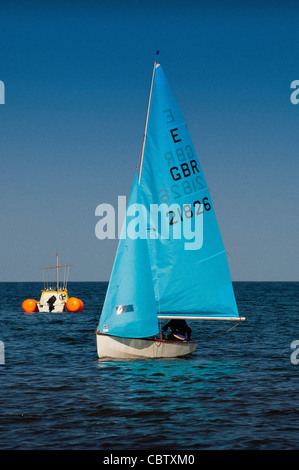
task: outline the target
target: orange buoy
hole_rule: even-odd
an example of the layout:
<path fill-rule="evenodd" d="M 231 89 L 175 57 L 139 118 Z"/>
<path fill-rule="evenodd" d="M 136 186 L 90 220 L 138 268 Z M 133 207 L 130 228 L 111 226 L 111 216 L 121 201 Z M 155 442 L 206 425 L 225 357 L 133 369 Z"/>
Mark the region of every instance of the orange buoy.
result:
<path fill-rule="evenodd" d="M 66 307 L 69 311 L 74 312 L 79 312 L 83 311 L 84 306 L 83 302 L 79 299 L 72 297 L 68 299 L 66 303 Z"/>
<path fill-rule="evenodd" d="M 33 299 L 27 299 L 22 303 L 22 307 L 24 311 L 24 312 L 29 313 L 33 313 L 37 311 L 37 302 Z"/>

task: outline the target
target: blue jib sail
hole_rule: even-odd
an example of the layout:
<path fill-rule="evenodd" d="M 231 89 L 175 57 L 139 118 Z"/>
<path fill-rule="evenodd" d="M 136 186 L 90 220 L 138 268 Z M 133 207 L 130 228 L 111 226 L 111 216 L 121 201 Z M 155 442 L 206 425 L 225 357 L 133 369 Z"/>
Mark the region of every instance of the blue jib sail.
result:
<path fill-rule="evenodd" d="M 225 251 L 208 188 L 196 155 L 186 124 L 160 65 L 156 63 L 149 113 L 144 153 L 140 174 L 140 192 L 142 201 L 150 212 L 151 205 L 164 205 L 164 211 L 160 211 L 160 218 L 151 216 L 148 244 L 157 305 L 158 314 L 175 316 L 239 317 Z M 169 237 L 165 236 L 166 227 L 170 230 Z M 187 235 L 183 237 L 183 229 Z M 180 229 L 182 236 L 178 238 Z"/>
<path fill-rule="evenodd" d="M 159 331 L 155 297 L 151 273 L 147 243 L 147 239 L 137 238 L 134 239 L 126 235 L 129 225 L 132 221 L 129 216 L 127 210 L 127 214 L 123 227 L 123 231 L 119 243 L 99 324 L 99 332 L 117 336 L 132 338 L 139 338 L 152 336 L 156 335 Z M 136 174 L 131 193 L 128 205 L 128 209 L 131 209 L 131 215 L 134 215 L 134 206 L 138 201 L 138 196 L 139 188 L 137 174 Z"/>

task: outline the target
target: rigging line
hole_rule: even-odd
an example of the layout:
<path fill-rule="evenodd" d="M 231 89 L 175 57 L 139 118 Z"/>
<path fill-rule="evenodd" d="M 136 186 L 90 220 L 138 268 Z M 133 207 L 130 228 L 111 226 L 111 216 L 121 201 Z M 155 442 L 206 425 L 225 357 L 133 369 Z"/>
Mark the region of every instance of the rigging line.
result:
<path fill-rule="evenodd" d="M 233 326 L 228 329 L 224 331 L 222 331 L 208 338 L 203 339 L 202 341 L 206 341 L 207 339 L 210 340 L 215 338 L 223 334 L 225 334 L 232 330 L 233 329 L 237 326 L 239 326 L 240 322 L 238 320 Z M 199 341 L 201 341 L 200 339 Z"/>
<path fill-rule="evenodd" d="M 153 86 L 154 80 L 155 72 L 157 65 L 157 60 L 155 60 L 154 63 L 152 75 L 150 91 L 148 105 L 146 117 L 145 127 L 143 139 L 141 154 L 139 161 L 139 173 L 138 178 L 139 184 L 140 186 L 141 175 L 142 171 L 143 161 L 147 131 L 149 115 L 151 100 Z"/>
<path fill-rule="evenodd" d="M 68 266 L 66 279 L 66 283 L 65 288 L 67 288 L 67 285 L 69 276 L 70 266 Z"/>
<path fill-rule="evenodd" d="M 156 238 L 154 238 L 153 243 L 154 262 L 155 264 L 156 270 L 155 268 L 156 272 L 157 284 L 156 282 L 157 287 L 158 307 L 158 318 L 159 334 L 160 338 L 159 339 L 159 343 L 154 343 L 158 346 L 160 346 L 162 342 L 162 335 L 161 322 L 161 318 L 159 318 L 160 312 L 160 304 L 159 285 L 158 268 L 157 264 L 156 247 L 156 241 L 155 243 Z M 152 230 L 155 231 L 155 230 L 154 226 L 153 228 L 149 228 L 147 229 L 148 231 Z"/>
<path fill-rule="evenodd" d="M 66 273 L 66 268 L 65 266 L 63 274 L 63 278 L 62 289 L 64 290 L 65 289 L 65 285 Z"/>
<path fill-rule="evenodd" d="M 154 246 L 155 264 L 156 268 L 157 286 L 158 305 L 158 315 L 160 315 L 160 303 L 159 284 L 158 268 L 157 264 L 156 247 L 156 239 L 154 239 Z M 160 345 L 162 341 L 162 323 L 161 318 L 158 317 L 159 327 L 160 341 Z"/>

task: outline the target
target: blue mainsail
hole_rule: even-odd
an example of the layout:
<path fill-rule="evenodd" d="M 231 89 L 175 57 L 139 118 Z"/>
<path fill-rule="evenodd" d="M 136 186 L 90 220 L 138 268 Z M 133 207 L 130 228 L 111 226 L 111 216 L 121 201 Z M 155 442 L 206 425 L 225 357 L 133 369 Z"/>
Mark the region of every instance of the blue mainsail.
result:
<path fill-rule="evenodd" d="M 152 222 L 152 234 L 158 234 L 156 238 L 148 240 L 157 306 L 159 316 L 167 315 L 172 316 L 239 317 L 225 252 L 208 188 L 200 166 L 184 119 L 160 64 L 156 64 L 150 104 L 144 153 L 141 163 L 139 179 L 142 198 L 149 211 L 152 204 L 175 204 L 172 210 L 168 210 L 168 218 L 162 216 L 162 222 L 160 226 Z M 201 230 L 202 239 L 197 240 L 197 246 L 184 238 L 175 239 L 172 232 L 182 226 L 184 221 L 194 224 L 200 220 L 195 218 L 201 218 L 201 222 L 196 226 Z M 163 225 L 168 224 L 171 230 L 169 239 L 165 239 L 161 234 Z"/>
<path fill-rule="evenodd" d="M 127 213 L 123 228 L 123 232 L 120 239 L 100 320 L 99 325 L 99 332 L 117 336 L 132 338 L 140 338 L 153 336 L 159 333 L 157 312 L 148 251 L 146 239 L 125 237 L 130 222 L 130 218 Z M 138 178 L 136 173 L 128 205 L 128 209 L 132 209 L 139 199 L 138 195 L 139 191 Z"/>

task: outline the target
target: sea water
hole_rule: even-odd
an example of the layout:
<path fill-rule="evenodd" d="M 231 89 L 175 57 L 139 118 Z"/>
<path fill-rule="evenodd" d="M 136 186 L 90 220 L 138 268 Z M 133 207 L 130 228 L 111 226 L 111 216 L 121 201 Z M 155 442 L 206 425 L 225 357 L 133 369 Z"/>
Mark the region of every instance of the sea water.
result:
<path fill-rule="evenodd" d="M 98 322 L 108 283 L 69 283 L 69 294 L 84 300 L 84 311 L 80 313 L 44 314 L 25 314 L 20 306 L 26 298 L 39 299 L 42 283 L 0 283 L 0 334 L 2 361 L 0 365 L 1 388 L 0 401 L 0 450 L 9 450 L 148 450 L 163 449 L 168 452 L 184 449 L 193 450 L 293 450 L 299 448 L 299 399 L 298 388 L 299 368 L 294 342 L 299 341 L 299 283 L 236 282 L 234 288 L 240 314 L 247 320 L 229 331 L 234 322 L 188 322 L 192 329 L 192 337 L 199 340 L 198 350 L 192 355 L 177 359 L 150 360 L 104 361 L 97 358 L 94 332 Z"/>

